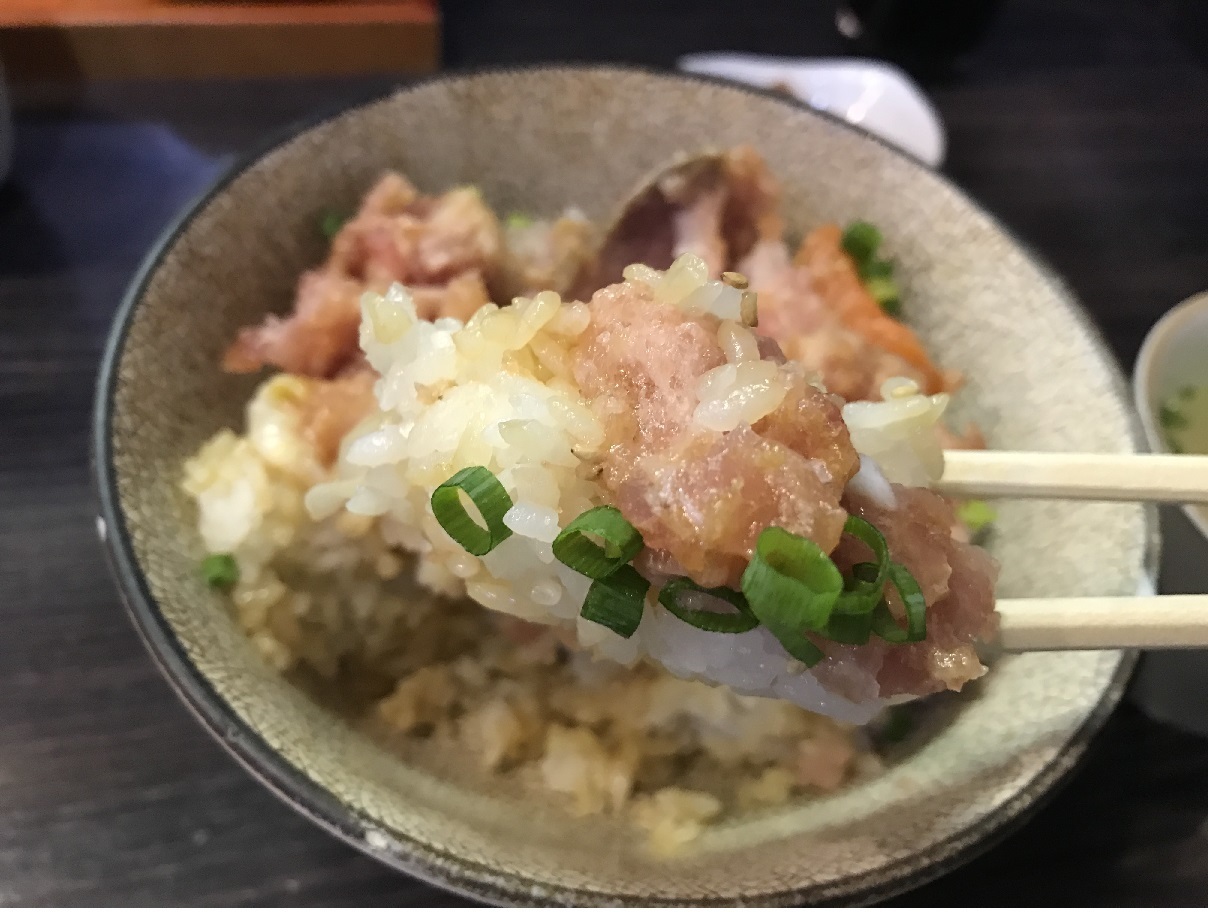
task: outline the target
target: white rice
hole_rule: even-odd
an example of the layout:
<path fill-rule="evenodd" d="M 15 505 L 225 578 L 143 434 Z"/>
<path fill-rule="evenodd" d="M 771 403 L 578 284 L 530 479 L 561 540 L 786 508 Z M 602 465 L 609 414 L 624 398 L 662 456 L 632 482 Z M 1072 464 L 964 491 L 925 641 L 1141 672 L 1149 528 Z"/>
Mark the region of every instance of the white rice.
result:
<path fill-rule="evenodd" d="M 853 445 L 860 454 L 874 462 L 888 481 L 910 486 L 928 487 L 942 476 L 944 464 L 940 439 L 937 433 L 937 426 L 949 402 L 948 394 L 922 395 L 916 382 L 903 378 L 891 378 L 881 386 L 882 401 L 858 401 L 843 405 L 843 419 L 849 430 Z"/>

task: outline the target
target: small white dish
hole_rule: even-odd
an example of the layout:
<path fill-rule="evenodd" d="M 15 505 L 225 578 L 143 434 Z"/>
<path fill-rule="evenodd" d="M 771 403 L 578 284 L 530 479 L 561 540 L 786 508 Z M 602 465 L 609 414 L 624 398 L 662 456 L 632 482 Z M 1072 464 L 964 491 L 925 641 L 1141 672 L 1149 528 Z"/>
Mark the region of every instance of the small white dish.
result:
<path fill-rule="evenodd" d="M 1166 313 L 1150 330 L 1144 340 L 1134 369 L 1132 382 L 1135 406 L 1140 416 L 1150 449 L 1156 452 L 1169 452 L 1170 448 L 1162 429 L 1159 415 L 1162 405 L 1186 386 L 1208 386 L 1208 291 L 1187 299 Z M 1185 505 L 1182 509 L 1201 534 L 1208 538 L 1208 505 Z"/>
<path fill-rule="evenodd" d="M 946 134 L 939 114 L 916 83 L 897 67 L 873 60 L 784 58 L 728 53 L 707 53 L 682 56 L 677 63 L 679 70 L 715 76 L 763 88 L 786 87 L 798 98 L 818 110 L 833 114 L 876 135 L 933 167 L 941 165 L 946 153 Z"/>

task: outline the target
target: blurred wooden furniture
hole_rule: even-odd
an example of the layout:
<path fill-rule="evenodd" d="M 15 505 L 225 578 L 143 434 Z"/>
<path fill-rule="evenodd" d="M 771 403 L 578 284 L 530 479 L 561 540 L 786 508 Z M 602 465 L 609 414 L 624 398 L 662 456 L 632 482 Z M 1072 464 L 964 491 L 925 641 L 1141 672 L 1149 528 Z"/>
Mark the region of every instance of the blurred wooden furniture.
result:
<path fill-rule="evenodd" d="M 0 0 L 0 60 L 14 84 L 51 81 L 82 82 L 106 79 L 305 76 L 432 71 L 439 63 L 439 14 L 436 0 L 274 0 L 247 3 L 236 0 Z"/>

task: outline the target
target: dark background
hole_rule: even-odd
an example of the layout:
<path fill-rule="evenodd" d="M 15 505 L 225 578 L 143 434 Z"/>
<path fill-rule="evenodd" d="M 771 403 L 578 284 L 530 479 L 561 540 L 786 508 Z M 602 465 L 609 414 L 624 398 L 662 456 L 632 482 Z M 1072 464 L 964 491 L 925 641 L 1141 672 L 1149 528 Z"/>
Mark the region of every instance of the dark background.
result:
<path fill-rule="evenodd" d="M 163 683 L 127 622 L 97 547 L 86 460 L 89 411 L 99 350 L 125 282 L 163 223 L 231 158 L 270 131 L 317 108 L 391 84 L 386 80 L 93 86 L 72 105 L 19 116 L 15 170 L 0 191 L 0 904 L 444 904 L 450 898 L 362 857 L 289 811 L 212 743 Z M 1147 329 L 1165 309 L 1208 286 L 1208 3 L 1190 0 L 1005 0 L 982 43 L 954 67 L 922 77 L 949 130 L 947 173 L 1055 264 L 1099 321 L 1126 368 Z M 907 904 L 1203 904 L 1208 901 L 1208 741 L 1159 725 L 1128 703 L 1111 719 L 1079 776 L 1024 828 L 961 870 L 902 898 Z M 669 66 L 680 53 L 714 49 L 805 55 L 845 54 L 830 2 L 453 0 L 446 5 L 446 60 L 451 65 L 603 58 Z M 1206 591 L 1208 552 L 1177 511 L 1164 512 L 1166 590 Z M 1162 683 L 1153 660 L 1141 674 Z"/>

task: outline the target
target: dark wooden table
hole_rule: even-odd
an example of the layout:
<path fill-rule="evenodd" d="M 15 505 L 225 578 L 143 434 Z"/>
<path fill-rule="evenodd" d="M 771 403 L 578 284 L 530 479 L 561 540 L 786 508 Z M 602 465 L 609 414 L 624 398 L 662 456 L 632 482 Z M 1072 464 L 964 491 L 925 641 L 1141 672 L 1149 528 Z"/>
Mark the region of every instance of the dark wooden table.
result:
<path fill-rule="evenodd" d="M 446 904 L 450 897 L 364 859 L 286 809 L 211 742 L 162 682 L 124 616 L 96 545 L 86 459 L 89 409 L 99 351 L 119 294 L 143 251 L 172 212 L 209 181 L 231 154 L 306 111 L 388 84 L 384 81 L 97 87 L 65 109 L 24 114 L 18 122 L 16 167 L 0 198 L 0 904 Z M 1131 363 L 1145 329 L 1169 306 L 1208 285 L 1208 3 L 1186 2 L 1015 0 L 1006 4 L 983 46 L 953 73 L 927 82 L 950 131 L 949 173 L 1053 261 L 1093 311 L 1124 363 Z M 963 869 L 903 898 L 911 904 L 1202 904 L 1208 901 L 1208 741 L 1165 727 L 1128 704 L 1110 722 L 1080 775 L 1024 828 Z M 455 0 L 448 5 L 447 55 L 453 64 L 579 57 L 667 64 L 680 52 L 724 47 L 799 54 L 840 52 L 825 4 L 646 1 L 577 5 L 533 0 Z M 1164 588 L 1191 592 L 1208 588 L 1208 552 L 1176 511 L 1167 513 Z"/>

